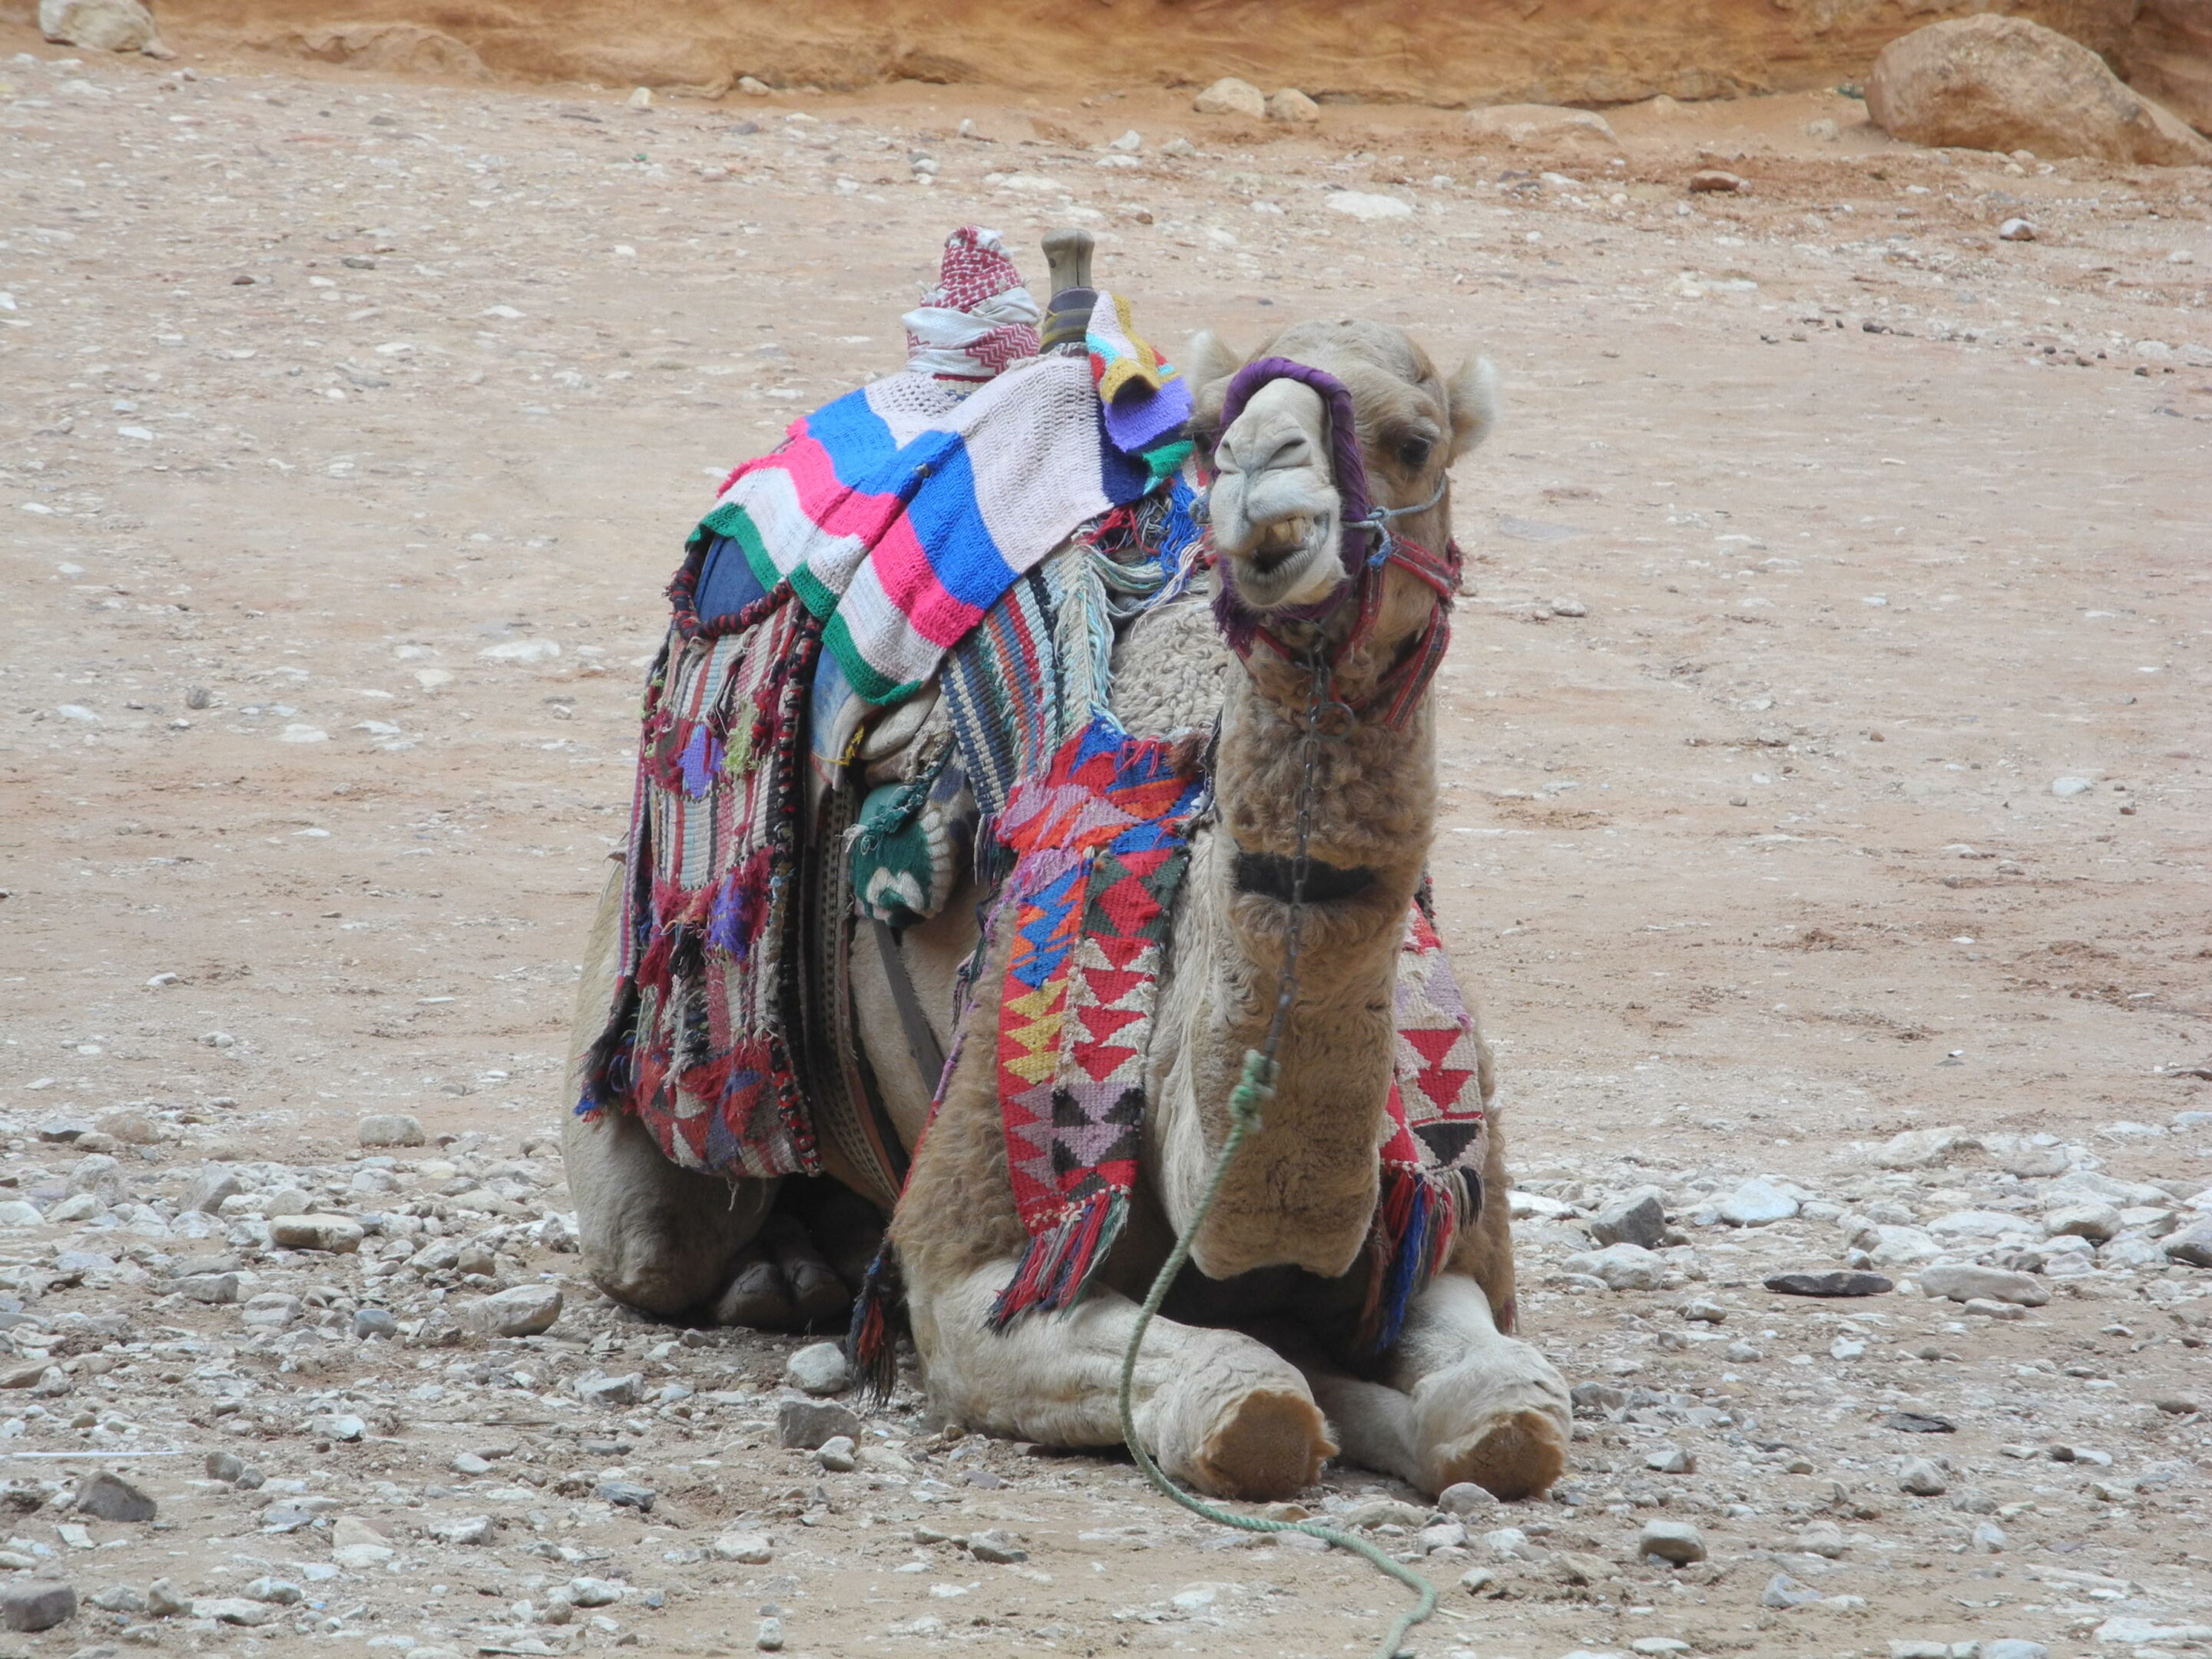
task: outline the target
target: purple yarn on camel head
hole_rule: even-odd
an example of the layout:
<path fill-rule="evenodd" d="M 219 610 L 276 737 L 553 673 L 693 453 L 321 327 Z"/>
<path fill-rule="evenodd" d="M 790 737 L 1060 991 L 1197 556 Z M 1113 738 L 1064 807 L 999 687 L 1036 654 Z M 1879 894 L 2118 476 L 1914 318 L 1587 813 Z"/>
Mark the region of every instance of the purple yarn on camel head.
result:
<path fill-rule="evenodd" d="M 1347 578 L 1357 577 L 1364 563 L 1365 544 L 1375 532 L 1360 523 L 1370 512 L 1364 464 L 1358 446 L 1352 396 L 1345 384 L 1327 371 L 1286 358 L 1270 356 L 1249 362 L 1234 374 L 1224 395 L 1221 420 L 1224 431 L 1239 416 L 1251 397 L 1267 382 L 1289 378 L 1310 386 L 1322 398 L 1329 416 L 1331 473 L 1340 499 L 1340 562 Z M 1226 641 L 1240 655 L 1249 648 L 1259 628 L 1259 615 L 1243 603 L 1226 572 L 1218 572 L 1213 610 Z M 1341 591 L 1315 605 L 1279 613 L 1294 619 L 1319 620 L 1334 610 L 1341 596 Z"/>
<path fill-rule="evenodd" d="M 1364 544 L 1373 532 L 1359 523 L 1370 511 L 1364 459 L 1359 449 L 1352 395 L 1344 383 L 1327 371 L 1286 358 L 1269 356 L 1251 361 L 1234 374 L 1225 393 L 1221 418 L 1224 431 L 1241 414 L 1251 397 L 1265 384 L 1283 378 L 1307 384 L 1322 398 L 1329 416 L 1332 477 L 1341 500 L 1340 556 L 1346 575 L 1356 574 L 1364 559 Z"/>

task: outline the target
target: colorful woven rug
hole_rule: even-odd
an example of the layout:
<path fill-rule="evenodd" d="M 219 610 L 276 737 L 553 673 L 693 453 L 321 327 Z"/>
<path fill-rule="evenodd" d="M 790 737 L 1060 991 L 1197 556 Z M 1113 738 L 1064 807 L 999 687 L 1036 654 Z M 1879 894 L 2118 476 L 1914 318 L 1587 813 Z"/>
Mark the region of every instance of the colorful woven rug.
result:
<path fill-rule="evenodd" d="M 1203 800 L 1206 782 L 1191 745 L 1132 738 L 1103 715 L 1071 737 L 1043 774 L 1015 786 L 997 830 L 1017 861 L 999 900 L 1013 941 L 1002 985 L 997 1064 L 1000 1103 L 1017 1207 L 1031 1242 L 989 1317 L 997 1329 L 1032 1309 L 1066 1309 L 1084 1295 L 1126 1220 L 1140 1155 L 1148 1045 L 1173 906 L 1187 863 L 1188 822 Z M 1458 1231 L 1479 1212 L 1486 1131 L 1475 1029 L 1429 915 L 1417 903 L 1409 915 L 1396 977 L 1397 1057 L 1380 1149 L 1381 1188 L 1368 1256 L 1370 1283 L 1358 1341 L 1369 1352 L 1395 1340 L 1410 1297 L 1445 1263 Z"/>
<path fill-rule="evenodd" d="M 822 628 L 786 586 L 708 631 L 683 610 L 647 686 L 622 910 L 617 1006 L 586 1064 L 579 1113 L 617 1107 L 635 1112 L 673 1163 L 735 1176 L 817 1173 L 820 1166 L 797 1071 L 797 814 L 804 798 L 804 712 Z"/>

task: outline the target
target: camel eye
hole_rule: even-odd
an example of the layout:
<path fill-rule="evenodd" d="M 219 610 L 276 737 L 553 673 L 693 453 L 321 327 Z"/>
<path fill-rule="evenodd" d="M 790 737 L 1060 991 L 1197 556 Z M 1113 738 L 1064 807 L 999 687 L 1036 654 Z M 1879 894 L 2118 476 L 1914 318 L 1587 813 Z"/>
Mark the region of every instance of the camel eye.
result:
<path fill-rule="evenodd" d="M 1431 452 L 1431 443 L 1425 438 L 1412 437 L 1401 441 L 1397 448 L 1397 459 L 1403 466 L 1409 470 L 1417 471 L 1426 465 Z"/>

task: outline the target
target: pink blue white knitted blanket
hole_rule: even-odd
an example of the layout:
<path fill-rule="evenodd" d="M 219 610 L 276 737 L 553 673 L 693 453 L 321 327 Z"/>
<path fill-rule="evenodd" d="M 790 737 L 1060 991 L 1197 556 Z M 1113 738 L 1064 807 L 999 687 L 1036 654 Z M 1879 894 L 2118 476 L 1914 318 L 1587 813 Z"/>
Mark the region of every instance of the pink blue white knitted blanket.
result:
<path fill-rule="evenodd" d="M 1144 494 L 1156 482 L 1144 459 L 1126 454 L 1106 437 L 1092 368 L 1082 357 L 1051 356 L 1018 362 L 967 395 L 927 374 L 899 373 L 848 394 L 794 422 L 780 450 L 736 469 L 692 542 L 721 535 L 742 550 L 763 588 L 786 580 L 823 627 L 823 639 L 856 692 L 875 704 L 896 702 L 929 678 L 946 650 L 967 635 L 1010 586 L 1079 526 Z"/>

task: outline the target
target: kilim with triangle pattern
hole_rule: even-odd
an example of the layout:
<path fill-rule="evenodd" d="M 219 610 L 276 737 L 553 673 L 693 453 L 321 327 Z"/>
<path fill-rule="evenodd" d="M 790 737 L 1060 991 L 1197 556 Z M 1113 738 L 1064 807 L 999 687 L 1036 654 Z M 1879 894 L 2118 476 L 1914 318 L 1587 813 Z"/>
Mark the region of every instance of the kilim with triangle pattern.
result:
<path fill-rule="evenodd" d="M 1204 798 L 1204 776 L 1188 745 L 1132 738 L 1102 715 L 1067 741 L 1042 775 L 1016 785 L 997 831 L 1017 860 L 1004 892 L 1013 939 L 1003 983 L 997 1060 L 1000 1109 L 1017 1208 L 1030 1239 L 1016 1274 L 993 1305 L 991 1324 L 1001 1329 L 1030 1309 L 1065 1309 L 1081 1298 L 1125 1222 L 1139 1164 L 1151 1027 L 1176 896 L 1187 865 L 1188 822 Z M 1448 1261 L 1456 1233 L 1479 1213 L 1486 1136 L 1479 1038 L 1425 906 L 1410 910 L 1396 977 L 1397 1055 L 1379 1152 L 1382 1187 L 1367 1257 L 1370 1280 L 1359 1345 L 1371 1352 L 1395 1340 L 1409 1299 Z"/>

